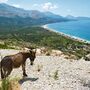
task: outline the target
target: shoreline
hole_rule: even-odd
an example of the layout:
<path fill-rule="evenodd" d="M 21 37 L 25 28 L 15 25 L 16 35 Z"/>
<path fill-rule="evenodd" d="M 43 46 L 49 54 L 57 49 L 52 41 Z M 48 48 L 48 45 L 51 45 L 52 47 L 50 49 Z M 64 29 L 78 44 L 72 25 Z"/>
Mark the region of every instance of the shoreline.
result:
<path fill-rule="evenodd" d="M 63 36 L 67 38 L 69 38 L 77 41 L 86 43 L 90 44 L 90 41 L 84 39 L 71 35 L 67 34 L 57 31 L 54 29 L 50 28 L 46 25 L 44 25 L 40 26 L 50 31 L 54 32 Z"/>

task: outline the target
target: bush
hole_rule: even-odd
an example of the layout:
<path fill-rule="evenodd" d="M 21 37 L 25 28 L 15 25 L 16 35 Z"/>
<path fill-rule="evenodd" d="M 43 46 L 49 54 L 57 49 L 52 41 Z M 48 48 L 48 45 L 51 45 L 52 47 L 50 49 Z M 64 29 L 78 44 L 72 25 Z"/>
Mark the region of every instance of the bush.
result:
<path fill-rule="evenodd" d="M 21 90 L 20 87 L 19 83 L 18 82 L 19 79 L 15 78 L 13 79 L 5 78 L 7 79 L 3 79 L 1 83 L 0 90 Z"/>
<path fill-rule="evenodd" d="M 9 90 L 9 88 L 10 82 L 8 78 L 4 79 L 3 78 L 1 85 L 0 90 Z"/>
<path fill-rule="evenodd" d="M 54 73 L 54 76 L 53 76 L 56 81 L 59 77 L 58 75 L 58 71 L 57 69 Z"/>

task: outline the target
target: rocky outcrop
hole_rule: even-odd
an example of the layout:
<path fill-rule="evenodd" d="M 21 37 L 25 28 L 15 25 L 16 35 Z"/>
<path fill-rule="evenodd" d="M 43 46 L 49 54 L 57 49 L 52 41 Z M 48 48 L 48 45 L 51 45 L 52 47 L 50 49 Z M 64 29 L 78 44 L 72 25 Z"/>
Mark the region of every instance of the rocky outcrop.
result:
<path fill-rule="evenodd" d="M 84 57 L 84 58 L 86 61 L 90 61 L 90 54 L 89 54 Z"/>

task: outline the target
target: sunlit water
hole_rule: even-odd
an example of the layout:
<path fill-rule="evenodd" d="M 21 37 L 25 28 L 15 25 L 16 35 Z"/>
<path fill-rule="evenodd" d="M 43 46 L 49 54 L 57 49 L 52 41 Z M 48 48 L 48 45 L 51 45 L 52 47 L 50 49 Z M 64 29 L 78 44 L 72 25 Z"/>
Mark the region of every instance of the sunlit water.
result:
<path fill-rule="evenodd" d="M 90 20 L 78 20 L 80 21 L 75 21 L 63 22 L 59 23 L 49 24 L 47 25 L 48 27 L 57 31 L 60 32 L 73 36 L 77 37 L 90 41 Z"/>

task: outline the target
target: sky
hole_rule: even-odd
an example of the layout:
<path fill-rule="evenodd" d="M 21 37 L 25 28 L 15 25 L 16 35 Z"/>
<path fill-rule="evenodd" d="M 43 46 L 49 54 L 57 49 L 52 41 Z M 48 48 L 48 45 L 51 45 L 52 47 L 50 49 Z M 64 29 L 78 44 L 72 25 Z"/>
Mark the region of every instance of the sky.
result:
<path fill-rule="evenodd" d="M 90 17 L 90 0 L 0 0 L 0 3 L 6 3 L 13 6 L 20 8 L 23 8 L 27 10 L 38 10 L 44 12 L 45 11 L 49 11 L 59 15 L 65 16 L 69 15 L 78 16 L 83 16 Z"/>

